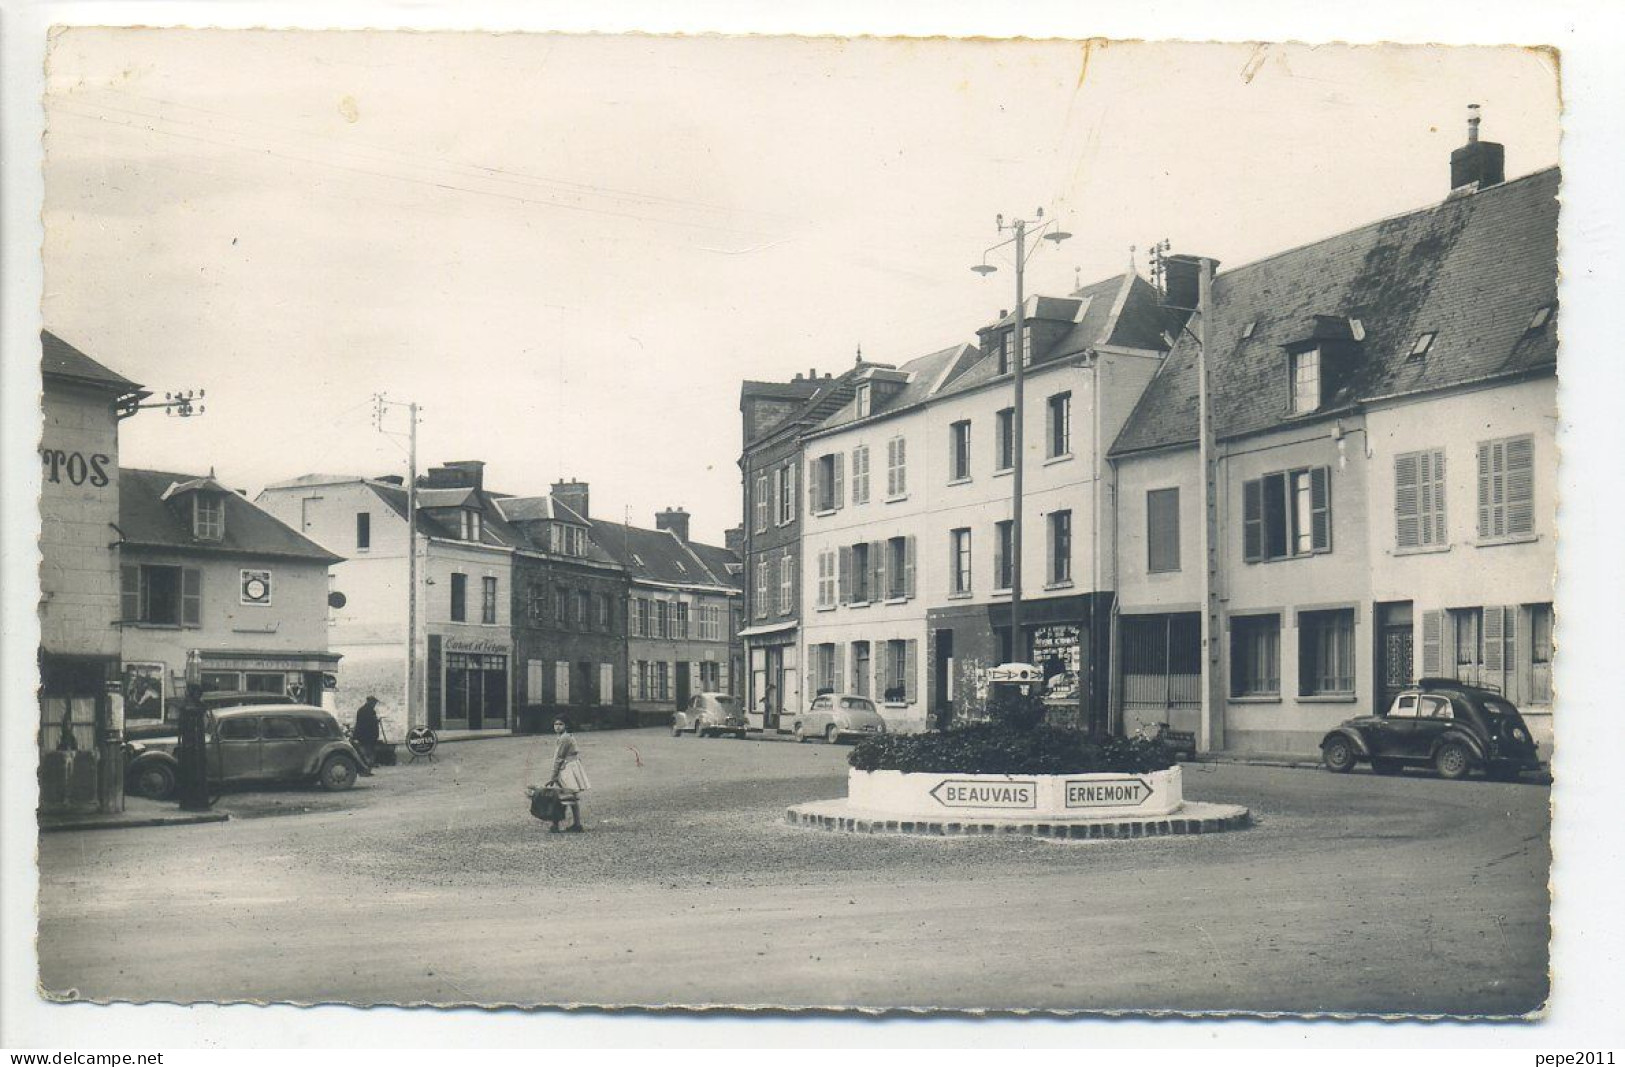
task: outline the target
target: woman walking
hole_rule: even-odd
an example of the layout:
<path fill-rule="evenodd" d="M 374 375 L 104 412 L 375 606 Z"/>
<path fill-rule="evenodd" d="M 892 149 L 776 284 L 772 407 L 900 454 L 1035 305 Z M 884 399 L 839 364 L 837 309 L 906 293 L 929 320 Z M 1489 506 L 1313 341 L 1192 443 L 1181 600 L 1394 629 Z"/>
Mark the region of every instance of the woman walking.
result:
<path fill-rule="evenodd" d="M 565 832 L 584 832 L 580 817 L 580 794 L 590 788 L 590 783 L 576 745 L 568 730 L 568 724 L 562 716 L 553 722 L 553 729 L 558 738 L 551 777 L 547 784 L 559 788 L 560 799 L 573 820 Z M 560 832 L 559 822 L 554 820 L 550 832 Z"/>

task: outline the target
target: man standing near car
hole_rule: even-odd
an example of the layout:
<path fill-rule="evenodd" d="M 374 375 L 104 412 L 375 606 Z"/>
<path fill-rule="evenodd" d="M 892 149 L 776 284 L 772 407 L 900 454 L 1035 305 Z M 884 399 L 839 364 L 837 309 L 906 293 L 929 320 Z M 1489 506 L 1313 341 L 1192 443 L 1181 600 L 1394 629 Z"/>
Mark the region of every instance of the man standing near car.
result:
<path fill-rule="evenodd" d="M 371 768 L 374 764 L 375 748 L 380 736 L 380 725 L 377 710 L 377 698 L 369 695 L 356 713 L 352 731 L 352 742 Z"/>

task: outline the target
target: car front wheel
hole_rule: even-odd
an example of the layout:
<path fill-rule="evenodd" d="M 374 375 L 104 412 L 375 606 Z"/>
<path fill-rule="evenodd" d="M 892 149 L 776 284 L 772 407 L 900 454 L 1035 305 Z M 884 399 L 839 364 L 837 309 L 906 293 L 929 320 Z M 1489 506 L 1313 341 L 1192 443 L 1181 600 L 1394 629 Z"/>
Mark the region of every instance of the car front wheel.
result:
<path fill-rule="evenodd" d="M 354 785 L 358 772 L 356 765 L 350 760 L 341 756 L 330 757 L 322 766 L 319 775 L 319 781 L 323 789 L 330 791 L 340 791 L 349 789 Z"/>
<path fill-rule="evenodd" d="M 840 739 L 840 733 L 838 728 L 833 723 L 825 730 L 825 744 L 834 745 L 838 743 Z"/>
<path fill-rule="evenodd" d="M 1336 737 L 1323 744 L 1323 761 L 1328 770 L 1337 773 L 1348 773 L 1356 764 L 1356 754 L 1352 745 L 1346 738 Z"/>
<path fill-rule="evenodd" d="M 1471 756 L 1466 747 L 1454 741 L 1441 746 L 1435 756 L 1435 766 L 1440 776 L 1447 779 L 1459 779 L 1465 777 L 1471 769 Z"/>
<path fill-rule="evenodd" d="M 131 778 L 129 791 L 143 797 L 156 800 L 169 799 L 173 794 L 177 785 L 175 771 L 164 763 L 150 762 L 138 768 Z"/>
<path fill-rule="evenodd" d="M 793 727 L 793 736 L 798 743 L 805 743 L 808 739 L 805 733 L 801 722 L 796 722 Z"/>

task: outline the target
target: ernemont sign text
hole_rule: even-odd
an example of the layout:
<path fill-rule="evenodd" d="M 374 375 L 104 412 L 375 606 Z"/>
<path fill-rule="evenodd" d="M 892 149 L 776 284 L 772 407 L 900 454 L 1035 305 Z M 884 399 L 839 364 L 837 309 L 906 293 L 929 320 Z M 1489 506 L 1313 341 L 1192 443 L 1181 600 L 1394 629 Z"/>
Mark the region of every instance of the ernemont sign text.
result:
<path fill-rule="evenodd" d="M 993 781 L 970 779 L 944 779 L 930 790 L 930 795 L 945 807 L 963 809 L 1034 809 L 1037 805 L 1037 783 L 1029 780 Z"/>
<path fill-rule="evenodd" d="M 1153 789 L 1149 783 L 1139 778 L 1103 779 L 1092 779 L 1068 780 L 1065 784 L 1065 804 L 1068 809 L 1083 808 L 1108 807 L 1114 808 L 1140 805 L 1152 795 Z"/>

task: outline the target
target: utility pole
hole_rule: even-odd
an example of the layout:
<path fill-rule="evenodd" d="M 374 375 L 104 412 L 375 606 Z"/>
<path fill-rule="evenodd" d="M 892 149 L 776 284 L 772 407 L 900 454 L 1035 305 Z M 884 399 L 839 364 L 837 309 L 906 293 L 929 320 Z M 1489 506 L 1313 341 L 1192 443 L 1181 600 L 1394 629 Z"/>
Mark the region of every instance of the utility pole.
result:
<path fill-rule="evenodd" d="M 1010 609 L 1011 661 L 1023 661 L 1022 632 L 1022 561 L 1024 469 L 1024 391 L 1025 361 L 1028 354 L 1025 342 L 1024 276 L 1028 225 L 1033 225 L 1036 232 L 1041 232 L 1053 223 L 1044 220 L 1044 210 L 1039 207 L 1034 220 L 1017 218 L 1008 224 L 1013 236 L 985 250 L 982 263 L 970 268 L 983 276 L 997 271 L 996 267 L 986 262 L 986 253 L 1010 243 L 1014 243 L 1016 296 L 1012 337 L 1012 383 L 1013 387 L 1012 426 L 1013 469 L 1012 478 L 1012 506 L 1010 560 L 1011 594 Z M 1058 245 L 1072 235 L 1056 228 L 1042 236 Z M 997 230 L 1002 234 L 1008 226 L 1000 214 L 996 219 Z"/>
<path fill-rule="evenodd" d="M 1199 260 L 1196 340 L 1199 413 L 1199 448 L 1203 487 L 1202 545 L 1204 586 L 1204 607 L 1202 619 L 1203 683 L 1199 744 L 1204 752 L 1223 748 L 1225 695 L 1220 651 L 1222 586 L 1220 568 L 1222 557 L 1218 519 L 1219 498 L 1216 463 L 1216 443 L 1212 418 L 1207 337 L 1212 301 L 1214 260 L 1204 257 Z"/>
<path fill-rule="evenodd" d="M 419 416 L 419 405 L 415 402 L 390 401 L 384 394 L 375 394 L 375 421 L 377 429 L 388 436 L 399 436 L 383 429 L 384 412 L 387 406 L 405 406 L 409 417 L 408 444 L 407 513 L 406 518 L 408 537 L 407 541 L 408 577 L 407 614 L 405 650 L 406 654 L 405 712 L 408 729 L 428 724 L 423 712 L 418 654 L 420 570 L 416 521 L 418 486 L 417 443 Z"/>

